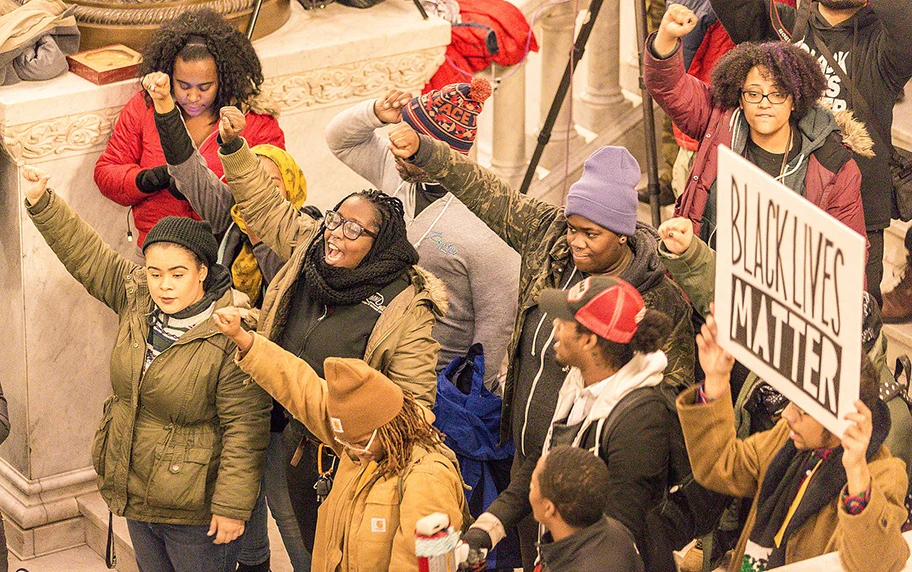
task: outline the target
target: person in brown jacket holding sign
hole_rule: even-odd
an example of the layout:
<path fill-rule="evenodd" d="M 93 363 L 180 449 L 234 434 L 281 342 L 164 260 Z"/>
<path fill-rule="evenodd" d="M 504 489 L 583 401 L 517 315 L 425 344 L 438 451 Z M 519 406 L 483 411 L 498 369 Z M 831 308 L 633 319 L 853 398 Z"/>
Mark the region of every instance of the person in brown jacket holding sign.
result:
<path fill-rule="evenodd" d="M 857 411 L 845 415 L 850 424 L 840 439 L 792 402 L 785 409 L 776 427 L 741 440 L 736 439 L 729 379 L 734 358 L 716 343 L 717 324 L 711 314 L 697 337 L 700 363 L 706 375 L 705 383 L 682 392 L 676 403 L 695 479 L 709 489 L 739 497 L 753 497 L 753 503 L 728 571 L 762 571 L 836 551 L 846 572 L 898 571 L 903 569 L 911 552 L 900 531 L 907 514 L 903 504 L 908 482 L 903 461 L 893 458 L 882 444 L 890 428 L 889 411 L 878 395 L 878 374 L 868 359 L 863 355 L 859 399 L 854 404 Z"/>

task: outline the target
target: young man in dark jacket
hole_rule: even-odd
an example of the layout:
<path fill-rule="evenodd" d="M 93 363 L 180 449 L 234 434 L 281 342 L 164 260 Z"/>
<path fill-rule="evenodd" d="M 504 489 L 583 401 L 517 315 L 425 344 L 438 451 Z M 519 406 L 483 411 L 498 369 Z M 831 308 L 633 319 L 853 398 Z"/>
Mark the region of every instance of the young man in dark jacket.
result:
<path fill-rule="evenodd" d="M 829 104 L 834 112 L 850 109 L 873 135 L 875 158 L 855 156 L 863 178 L 861 189 L 870 250 L 866 272 L 868 289 L 880 301 L 879 287 L 883 274 L 883 233 L 894 213 L 890 172 L 888 166 L 894 105 L 896 98 L 912 75 L 912 2 L 891 0 L 821 0 L 812 3 L 805 34 L 795 38 L 796 11 L 791 7 L 762 0 L 711 0 L 713 9 L 735 43 L 781 39 L 802 45 L 818 58 L 829 86 L 822 101 Z M 825 45 L 865 100 L 863 104 L 853 100 L 850 91 L 820 52 L 819 44 Z M 903 302 L 904 313 L 912 306 L 912 298 Z M 884 312 L 884 320 L 890 319 L 890 313 Z"/>
<path fill-rule="evenodd" d="M 610 476 L 607 467 L 599 458 L 580 448 L 563 445 L 554 448 L 540 458 L 532 475 L 529 497 L 535 518 L 547 529 L 540 543 L 542 572 L 643 572 L 643 565 L 630 531 L 615 519 L 605 516 L 601 507 L 608 502 Z"/>
<path fill-rule="evenodd" d="M 507 356 L 510 360 L 504 392 L 501 440 L 513 437 L 517 450 L 511 472 L 511 484 L 477 520 L 468 538 L 480 546 L 495 544 L 518 523 L 525 570 L 531 570 L 535 557 L 536 528 L 531 519 L 521 522 L 532 513 L 527 498 L 530 477 L 542 448 L 566 373 L 554 358 L 552 317 L 539 307 L 539 294 L 546 288 L 568 289 L 590 275 L 608 275 L 627 281 L 641 293 L 647 308 L 658 310 L 670 317 L 675 327 L 663 348 L 669 361 L 664 370 L 665 382 L 681 388 L 693 382 L 694 346 L 690 306 L 679 289 L 666 275 L 658 255 L 655 229 L 636 222 L 637 198 L 635 186 L 640 176 L 639 164 L 624 148 L 606 147 L 597 151 L 586 161 L 582 177 L 572 185 L 564 208 L 518 194 L 495 175 L 438 141 L 417 134 L 406 125 L 399 125 L 390 134 L 393 153 L 416 164 L 458 198 L 521 255 L 519 310 Z"/>

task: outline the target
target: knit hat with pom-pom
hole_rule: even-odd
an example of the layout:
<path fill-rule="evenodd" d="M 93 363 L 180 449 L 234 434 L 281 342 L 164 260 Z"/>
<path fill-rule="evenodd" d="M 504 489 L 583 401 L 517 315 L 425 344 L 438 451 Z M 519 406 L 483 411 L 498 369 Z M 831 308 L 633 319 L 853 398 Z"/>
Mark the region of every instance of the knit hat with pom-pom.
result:
<path fill-rule="evenodd" d="M 404 121 L 419 133 L 433 137 L 446 143 L 455 150 L 467 155 L 473 144 L 476 136 L 478 114 L 482 111 L 483 103 L 492 93 L 491 86 L 487 79 L 475 77 L 468 83 L 452 84 L 412 99 L 403 109 L 402 116 Z"/>

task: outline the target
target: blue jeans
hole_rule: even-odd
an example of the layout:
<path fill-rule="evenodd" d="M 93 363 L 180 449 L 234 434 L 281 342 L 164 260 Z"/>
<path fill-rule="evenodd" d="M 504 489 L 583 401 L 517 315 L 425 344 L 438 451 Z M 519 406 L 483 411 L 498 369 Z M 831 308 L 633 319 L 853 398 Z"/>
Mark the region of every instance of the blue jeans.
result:
<path fill-rule="evenodd" d="M 305 547 L 289 496 L 285 466 L 286 453 L 284 440 L 281 432 L 271 432 L 266 456 L 266 465 L 258 499 L 244 533 L 238 541 L 242 546 L 238 562 L 249 565 L 255 565 L 266 561 L 270 556 L 267 515 L 267 507 L 275 520 L 293 568 L 295 572 L 309 572 L 311 565 L 311 555 Z"/>
<path fill-rule="evenodd" d="M 207 536 L 209 526 L 180 525 L 151 523 L 128 520 L 128 527 L 138 565 L 140 572 L 231 572 L 235 570 L 240 544 L 237 540 L 227 544 L 213 544 L 214 537 Z"/>

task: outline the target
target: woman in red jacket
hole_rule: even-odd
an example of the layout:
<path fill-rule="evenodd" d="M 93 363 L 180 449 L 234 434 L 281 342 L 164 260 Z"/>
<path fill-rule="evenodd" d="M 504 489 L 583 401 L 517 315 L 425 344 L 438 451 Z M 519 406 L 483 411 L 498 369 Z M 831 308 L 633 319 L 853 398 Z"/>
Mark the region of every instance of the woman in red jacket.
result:
<path fill-rule="evenodd" d="M 247 126 L 244 135 L 251 145 L 269 143 L 284 149 L 284 136 L 273 111 L 258 106 L 256 100 L 263 77 L 260 62 L 249 40 L 237 29 L 212 10 L 205 9 L 185 13 L 159 29 L 146 45 L 140 78 L 156 70 L 171 75 L 172 94 L 195 145 L 217 176 L 222 177 L 222 166 L 217 157 L 218 145 L 216 141 L 219 108 L 231 105 L 242 107 L 246 114 Z M 169 215 L 199 218 L 190 205 L 176 190 L 170 178 L 154 120 L 154 110 L 148 95 L 141 89 L 125 106 L 119 117 L 108 145 L 96 164 L 94 178 L 102 194 L 119 204 L 131 207 L 140 247 L 146 234 L 159 219 Z"/>

